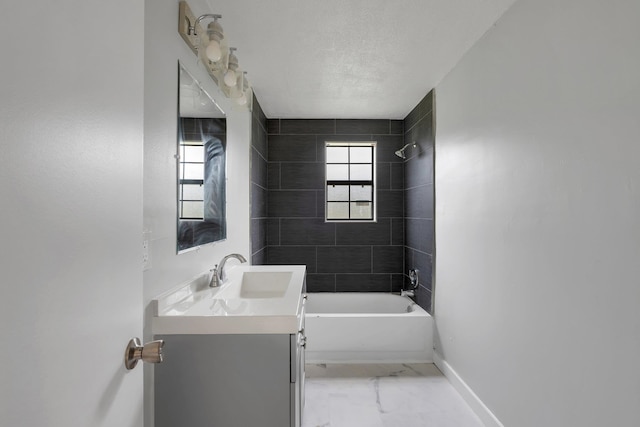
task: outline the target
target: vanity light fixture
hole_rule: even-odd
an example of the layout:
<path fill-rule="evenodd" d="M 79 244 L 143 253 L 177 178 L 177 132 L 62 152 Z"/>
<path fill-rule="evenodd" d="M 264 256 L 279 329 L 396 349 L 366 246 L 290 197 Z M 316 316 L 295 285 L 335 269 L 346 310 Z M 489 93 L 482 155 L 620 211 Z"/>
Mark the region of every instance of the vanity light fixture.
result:
<path fill-rule="evenodd" d="M 217 14 L 204 14 L 196 17 L 185 0 L 180 0 L 179 5 L 179 19 L 178 32 L 188 46 L 201 61 L 199 61 L 225 96 L 234 100 L 236 105 L 252 107 L 249 101 L 252 97 L 251 88 L 243 74 L 239 69 L 239 63 L 234 48 L 230 48 L 219 21 L 222 16 Z M 213 19 L 209 23 L 206 30 L 202 27 L 202 22 L 207 19 Z"/>
<path fill-rule="evenodd" d="M 246 90 L 248 87 L 248 83 L 246 79 L 246 76 L 247 72 L 245 71 L 239 76 L 238 81 L 239 82 L 238 86 L 240 93 L 239 97 L 235 99 L 238 105 L 246 105 L 247 101 L 247 97 Z"/>
<path fill-rule="evenodd" d="M 238 49 L 231 47 L 229 49 L 229 54 L 227 58 L 227 69 L 224 75 L 224 82 L 228 87 L 232 87 L 236 86 L 238 77 L 236 72 L 238 68 L 238 60 L 234 52 Z"/>

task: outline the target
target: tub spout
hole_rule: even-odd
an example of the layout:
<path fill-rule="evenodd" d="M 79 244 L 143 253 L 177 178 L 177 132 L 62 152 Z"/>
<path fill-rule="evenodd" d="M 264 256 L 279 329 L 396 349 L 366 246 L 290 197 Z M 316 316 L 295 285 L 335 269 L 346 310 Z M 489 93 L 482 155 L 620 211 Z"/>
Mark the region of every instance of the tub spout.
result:
<path fill-rule="evenodd" d="M 400 296 L 404 296 L 413 298 L 415 295 L 414 290 L 401 290 Z"/>

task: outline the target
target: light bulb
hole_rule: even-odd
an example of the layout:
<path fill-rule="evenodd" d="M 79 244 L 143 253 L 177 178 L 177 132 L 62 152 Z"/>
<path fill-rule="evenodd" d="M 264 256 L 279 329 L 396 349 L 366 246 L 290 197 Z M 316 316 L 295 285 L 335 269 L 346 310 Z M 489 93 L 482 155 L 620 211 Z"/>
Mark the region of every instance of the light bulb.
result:
<path fill-rule="evenodd" d="M 237 77 L 235 71 L 231 69 L 228 69 L 224 76 L 224 82 L 228 87 L 232 87 L 236 86 L 237 82 Z"/>
<path fill-rule="evenodd" d="M 216 62 L 220 60 L 222 56 L 222 51 L 219 43 L 215 40 L 211 40 L 206 49 L 205 53 L 208 59 L 213 62 Z"/>
<path fill-rule="evenodd" d="M 207 28 L 207 32 L 209 39 L 209 43 L 206 48 L 205 53 L 208 59 L 213 62 L 216 62 L 220 60 L 222 56 L 222 52 L 220 42 L 224 37 L 222 28 L 217 20 L 222 16 L 219 15 L 214 15 L 214 21 L 210 23 Z"/>

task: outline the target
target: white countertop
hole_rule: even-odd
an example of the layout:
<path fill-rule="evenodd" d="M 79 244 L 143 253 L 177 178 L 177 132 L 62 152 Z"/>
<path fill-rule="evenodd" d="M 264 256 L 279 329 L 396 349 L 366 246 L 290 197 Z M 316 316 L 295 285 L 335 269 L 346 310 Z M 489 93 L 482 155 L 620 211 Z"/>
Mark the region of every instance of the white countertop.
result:
<path fill-rule="evenodd" d="M 152 331 L 153 335 L 170 334 L 264 334 L 297 333 L 302 307 L 302 293 L 307 267 L 294 265 L 274 266 L 246 266 L 240 265 L 225 270 L 228 279 L 218 288 L 209 288 L 207 275 L 203 275 L 168 292 L 161 295 L 152 301 L 153 316 L 152 321 Z M 288 282 L 282 290 L 282 294 L 260 295 L 260 283 L 256 283 L 255 277 L 261 277 L 255 274 L 252 286 L 253 294 L 243 292 L 243 277 L 245 273 L 283 273 L 279 278 L 287 278 Z"/>

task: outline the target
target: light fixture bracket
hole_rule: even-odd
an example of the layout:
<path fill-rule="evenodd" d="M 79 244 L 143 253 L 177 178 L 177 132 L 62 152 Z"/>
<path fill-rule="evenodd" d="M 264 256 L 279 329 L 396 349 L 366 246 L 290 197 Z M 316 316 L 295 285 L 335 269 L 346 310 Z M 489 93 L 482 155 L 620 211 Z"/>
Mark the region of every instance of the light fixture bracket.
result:
<path fill-rule="evenodd" d="M 202 20 L 209 18 L 210 19 L 218 19 L 222 18 L 222 15 L 216 14 L 204 14 L 197 18 L 193 24 L 189 26 L 188 30 L 190 35 L 197 35 L 196 28 L 198 27 Z"/>

